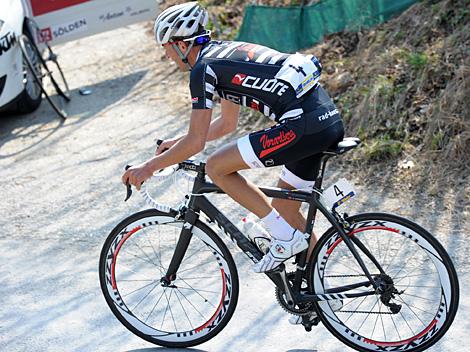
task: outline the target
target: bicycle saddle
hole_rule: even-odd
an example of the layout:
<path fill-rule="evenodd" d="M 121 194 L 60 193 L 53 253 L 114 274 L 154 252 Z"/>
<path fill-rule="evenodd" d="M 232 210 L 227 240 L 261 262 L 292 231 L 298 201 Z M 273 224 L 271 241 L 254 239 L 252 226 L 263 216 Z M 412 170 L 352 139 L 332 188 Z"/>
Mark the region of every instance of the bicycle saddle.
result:
<path fill-rule="evenodd" d="M 342 154 L 349 150 L 350 150 L 358 146 L 361 142 L 360 138 L 354 137 L 346 137 L 341 141 L 333 148 L 328 149 L 328 152 L 331 152 L 337 154 Z"/>

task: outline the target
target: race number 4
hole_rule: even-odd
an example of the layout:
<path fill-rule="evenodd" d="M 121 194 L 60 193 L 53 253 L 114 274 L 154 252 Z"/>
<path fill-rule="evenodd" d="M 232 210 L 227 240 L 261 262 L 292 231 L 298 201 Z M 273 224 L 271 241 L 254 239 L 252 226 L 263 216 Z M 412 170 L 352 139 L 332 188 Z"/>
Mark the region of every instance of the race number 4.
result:
<path fill-rule="evenodd" d="M 342 178 L 323 192 L 323 196 L 325 200 L 326 204 L 330 209 L 334 209 L 338 207 L 346 202 L 356 195 L 356 192 L 353 187 L 346 179 Z"/>

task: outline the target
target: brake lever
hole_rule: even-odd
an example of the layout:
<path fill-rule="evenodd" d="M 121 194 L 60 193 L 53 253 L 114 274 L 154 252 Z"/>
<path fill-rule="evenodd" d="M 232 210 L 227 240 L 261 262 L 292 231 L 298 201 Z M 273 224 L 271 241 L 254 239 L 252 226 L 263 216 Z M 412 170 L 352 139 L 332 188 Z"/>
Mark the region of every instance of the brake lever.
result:
<path fill-rule="evenodd" d="M 157 148 L 158 147 L 162 144 L 164 140 L 160 139 L 157 139 L 156 144 L 157 144 Z M 163 149 L 161 153 L 162 153 L 168 150 L 170 148 L 167 148 Z"/>
<path fill-rule="evenodd" d="M 127 192 L 126 197 L 124 201 L 126 201 L 131 197 L 132 193 L 132 189 L 130 184 L 128 183 L 126 183 Z M 130 165 L 126 165 L 125 168 L 125 170 L 127 170 L 132 166 Z"/>

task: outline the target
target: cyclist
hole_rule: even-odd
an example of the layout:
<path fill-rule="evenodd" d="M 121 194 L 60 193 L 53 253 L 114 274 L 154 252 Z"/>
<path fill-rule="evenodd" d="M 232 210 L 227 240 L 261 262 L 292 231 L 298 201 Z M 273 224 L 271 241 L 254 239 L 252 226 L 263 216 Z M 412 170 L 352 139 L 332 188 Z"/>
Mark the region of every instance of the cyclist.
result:
<path fill-rule="evenodd" d="M 287 200 L 274 200 L 271 205 L 268 199 L 256 186 L 239 174 L 238 170 L 284 165 L 277 187 L 302 189 L 311 188 L 318 172 L 319 154 L 343 139 L 343 123 L 338 111 L 328 95 L 318 82 L 322 66 L 313 55 L 287 54 L 259 45 L 233 41 L 213 41 L 205 27 L 208 19 L 208 13 L 194 1 L 170 7 L 162 12 L 155 21 L 154 32 L 157 43 L 163 46 L 167 57 L 174 61 L 181 71 L 190 71 L 190 86 L 192 109 L 187 135 L 166 140 L 158 148 L 154 157 L 127 170 L 121 178 L 124 183 L 129 182 L 137 188 L 157 170 L 180 162 L 196 154 L 204 149 L 206 141 L 217 139 L 235 130 L 238 120 L 240 105 L 249 107 L 261 112 L 276 123 L 270 128 L 251 133 L 220 148 L 207 159 L 206 172 L 214 182 L 236 201 L 263 220 L 273 238 L 269 252 L 254 267 L 254 272 L 264 272 L 274 269 L 287 259 L 308 248 L 307 236 L 303 232 L 305 220 L 299 210 L 301 203 Z M 221 116 L 211 122 L 214 93 L 221 97 Z M 312 248 L 316 240 L 314 233 L 311 240 Z"/>

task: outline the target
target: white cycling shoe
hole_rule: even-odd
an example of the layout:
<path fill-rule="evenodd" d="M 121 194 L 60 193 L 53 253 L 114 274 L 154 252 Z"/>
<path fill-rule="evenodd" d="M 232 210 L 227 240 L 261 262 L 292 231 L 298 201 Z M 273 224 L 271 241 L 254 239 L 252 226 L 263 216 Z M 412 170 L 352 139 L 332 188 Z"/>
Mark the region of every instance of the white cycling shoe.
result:
<path fill-rule="evenodd" d="M 301 232 L 296 229 L 293 234 L 293 237 L 290 241 L 272 240 L 271 245 L 267 254 L 257 263 L 253 267 L 253 271 L 257 273 L 267 272 L 274 269 L 288 259 L 306 249 L 309 245 L 307 239 L 308 235 Z"/>
<path fill-rule="evenodd" d="M 329 303 L 333 311 L 337 311 L 341 309 L 343 306 L 343 302 L 340 298 L 335 300 L 330 300 Z M 289 319 L 289 323 L 293 325 L 298 325 L 302 323 L 302 316 L 296 315 L 292 315 Z M 317 314 L 316 312 L 312 312 L 308 314 L 309 321 L 312 322 L 316 317 L 317 319 Z"/>

